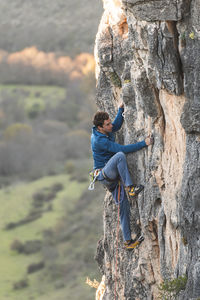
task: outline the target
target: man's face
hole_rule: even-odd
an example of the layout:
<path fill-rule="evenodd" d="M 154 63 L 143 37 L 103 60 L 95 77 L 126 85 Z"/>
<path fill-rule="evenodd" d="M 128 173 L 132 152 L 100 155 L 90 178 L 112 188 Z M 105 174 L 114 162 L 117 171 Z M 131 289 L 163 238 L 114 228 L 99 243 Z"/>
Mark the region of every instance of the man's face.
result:
<path fill-rule="evenodd" d="M 103 126 L 102 127 L 98 126 L 98 129 L 101 133 L 106 134 L 112 132 L 113 125 L 112 124 L 110 118 L 108 120 L 104 120 Z"/>

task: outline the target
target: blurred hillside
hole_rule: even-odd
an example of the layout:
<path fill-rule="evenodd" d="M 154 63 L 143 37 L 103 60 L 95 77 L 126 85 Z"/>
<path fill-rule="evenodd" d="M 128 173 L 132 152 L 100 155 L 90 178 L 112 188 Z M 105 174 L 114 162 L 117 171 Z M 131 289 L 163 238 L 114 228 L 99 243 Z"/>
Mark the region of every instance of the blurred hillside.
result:
<path fill-rule="evenodd" d="M 0 48 L 8 52 L 16 52 L 25 48 L 34 46 L 45 52 L 51 52 L 66 53 L 70 56 L 73 57 L 82 52 L 86 52 L 93 53 L 93 49 L 95 37 L 102 12 L 102 0 L 72 0 L 59 0 L 55 1 L 51 0 L 36 0 L 32 1 L 28 0 L 10 0 L 8 6 L 8 2 L 4 0 L 0 0 L 0 34 L 1 38 L 0 43 Z"/>

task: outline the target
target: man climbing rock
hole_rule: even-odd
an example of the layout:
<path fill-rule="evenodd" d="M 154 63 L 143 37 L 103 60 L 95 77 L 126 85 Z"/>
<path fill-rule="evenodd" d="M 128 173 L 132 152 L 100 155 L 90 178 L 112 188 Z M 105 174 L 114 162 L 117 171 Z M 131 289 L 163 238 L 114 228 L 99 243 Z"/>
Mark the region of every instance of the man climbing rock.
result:
<path fill-rule="evenodd" d="M 120 205 L 120 220 L 124 241 L 124 246 L 128 249 L 133 249 L 143 240 L 142 236 L 134 240 L 131 238 L 130 221 L 130 207 L 126 192 L 131 198 L 137 195 L 145 188 L 141 185 L 134 185 L 129 172 L 125 154 L 137 151 L 143 148 L 153 144 L 153 138 L 148 137 L 144 140 L 135 144 L 123 145 L 116 143 L 115 140 L 114 133 L 121 128 L 123 121 L 123 115 L 124 107 L 121 103 L 117 114 L 113 123 L 111 121 L 108 113 L 100 111 L 95 114 L 93 121 L 94 126 L 92 131 L 91 142 L 91 146 L 93 154 L 94 163 L 93 180 L 89 189 L 93 189 L 93 183 L 97 180 L 107 188 L 112 194 L 116 203 Z M 120 190 L 117 186 L 120 185 Z"/>

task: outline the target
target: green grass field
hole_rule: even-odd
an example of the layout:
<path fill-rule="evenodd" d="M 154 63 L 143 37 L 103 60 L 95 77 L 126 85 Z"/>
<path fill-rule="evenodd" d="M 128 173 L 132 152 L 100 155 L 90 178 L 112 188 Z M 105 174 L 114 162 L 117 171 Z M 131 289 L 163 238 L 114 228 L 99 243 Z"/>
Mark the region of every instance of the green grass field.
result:
<path fill-rule="evenodd" d="M 18 183 L 0 190 L 0 267 L 0 300 L 24 300 L 35 299 L 40 300 L 79 299 L 79 294 L 82 299 L 92 299 L 93 291 L 86 287 L 84 282 L 87 275 L 90 276 L 90 272 L 95 274 L 94 264 L 91 260 L 90 253 L 94 253 L 98 236 L 91 230 L 89 233 L 88 223 L 84 229 L 85 217 L 87 220 L 91 212 L 100 215 L 96 206 L 90 200 L 89 207 L 89 213 L 86 208 L 86 215 L 77 209 L 81 200 L 80 198 L 89 183 L 78 183 L 75 181 L 70 181 L 69 175 L 58 175 L 43 178 L 33 182 L 27 183 Z M 50 251 L 48 245 L 41 251 L 35 254 L 27 255 L 13 251 L 10 247 L 13 241 L 17 239 L 23 242 L 36 239 L 42 240 L 44 238 L 43 231 L 52 228 L 55 234 L 54 237 L 60 235 L 64 232 L 66 224 L 68 230 L 79 224 L 81 226 L 80 230 L 75 230 L 76 234 L 69 235 L 69 239 L 59 244 L 55 243 L 54 252 L 58 253 L 55 260 L 56 266 L 68 265 L 75 268 L 75 272 L 69 269 L 64 272 L 64 279 L 61 275 L 56 276 L 55 272 L 51 272 L 52 261 L 47 258 L 45 262 L 45 268 L 41 271 L 28 275 L 27 272 L 27 267 L 32 263 L 41 261 L 45 256 L 43 251 Z M 32 197 L 34 193 L 45 188 L 50 188 L 54 183 L 59 183 L 63 185 L 63 189 L 56 194 L 56 198 L 53 201 L 53 207 L 52 211 L 45 212 L 42 217 L 34 221 L 10 230 L 5 230 L 5 226 L 10 222 L 17 222 L 27 216 L 32 207 Z M 26 289 L 13 290 L 13 284 L 23 279 L 28 279 L 29 285 Z M 75 290 L 78 292 L 71 298 L 68 296 Z M 84 293 L 88 294 L 88 298 L 84 298 Z M 62 280 L 62 285 L 57 279 Z M 82 244 L 77 243 L 80 239 Z M 74 287 L 78 285 L 78 290 Z M 84 201 L 87 201 L 87 196 Z M 85 206 L 87 209 L 87 202 Z"/>
<path fill-rule="evenodd" d="M 26 103 L 28 98 L 29 99 L 33 101 L 38 98 L 41 98 L 46 100 L 46 102 L 52 105 L 57 105 L 57 101 L 60 101 L 66 98 L 66 89 L 62 87 L 54 86 L 49 86 L 29 85 L 24 85 L 0 84 L 0 94 L 3 98 L 7 95 L 14 98 L 18 97 L 23 99 L 25 98 L 24 102 L 25 101 Z"/>

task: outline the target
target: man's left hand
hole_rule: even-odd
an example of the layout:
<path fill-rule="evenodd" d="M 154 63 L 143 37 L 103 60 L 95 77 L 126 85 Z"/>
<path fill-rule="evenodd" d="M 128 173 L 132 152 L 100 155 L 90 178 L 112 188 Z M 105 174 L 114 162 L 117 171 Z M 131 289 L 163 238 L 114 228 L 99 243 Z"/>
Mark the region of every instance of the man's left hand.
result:
<path fill-rule="evenodd" d="M 145 142 L 147 146 L 152 145 L 153 145 L 154 141 L 154 137 L 152 136 L 148 136 L 145 140 Z"/>

